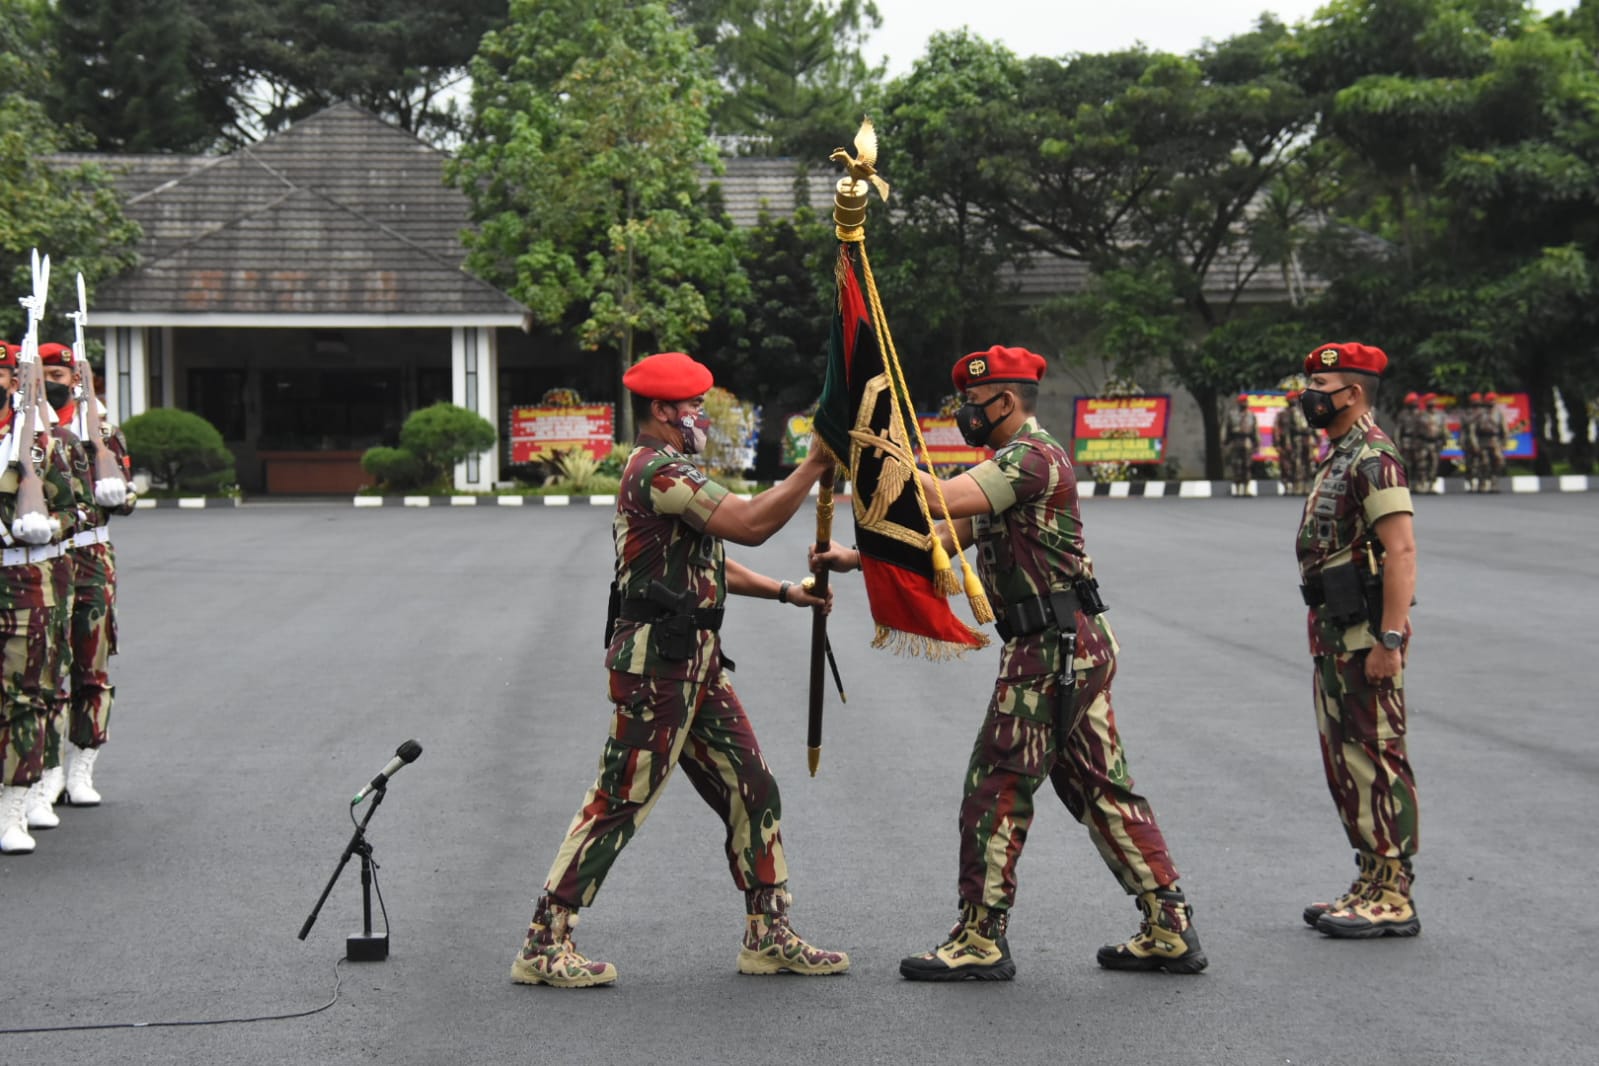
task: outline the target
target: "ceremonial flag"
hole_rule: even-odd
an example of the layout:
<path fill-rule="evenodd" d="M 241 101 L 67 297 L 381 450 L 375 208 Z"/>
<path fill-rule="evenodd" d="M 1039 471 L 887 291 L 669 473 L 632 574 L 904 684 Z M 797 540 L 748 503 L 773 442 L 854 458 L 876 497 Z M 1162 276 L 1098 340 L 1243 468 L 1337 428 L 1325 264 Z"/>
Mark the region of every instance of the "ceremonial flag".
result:
<path fill-rule="evenodd" d="M 841 242 L 837 262 L 837 312 L 834 316 L 826 375 L 815 418 L 815 431 L 848 469 L 856 531 L 868 599 L 877 630 L 873 645 L 938 659 L 987 645 L 987 639 L 955 616 L 946 597 L 961 586 L 951 571 L 947 555 L 932 537 L 932 515 L 916 480 L 916 457 L 909 433 L 917 418 L 902 380 L 886 362 L 857 274 L 857 258 L 864 260 L 864 250 Z"/>

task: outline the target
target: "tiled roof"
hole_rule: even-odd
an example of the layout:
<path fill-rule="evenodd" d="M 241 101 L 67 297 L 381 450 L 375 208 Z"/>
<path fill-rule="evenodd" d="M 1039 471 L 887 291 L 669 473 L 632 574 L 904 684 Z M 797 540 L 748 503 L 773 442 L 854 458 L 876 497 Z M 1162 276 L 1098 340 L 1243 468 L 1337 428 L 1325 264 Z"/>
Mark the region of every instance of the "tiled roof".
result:
<path fill-rule="evenodd" d="M 66 156 L 62 163 L 93 161 L 107 168 L 127 198 L 126 212 L 145 229 L 139 268 L 104 283 L 95 295 L 98 310 L 149 313 L 523 315 L 527 309 L 460 267 L 466 255 L 458 235 L 469 219 L 467 198 L 442 182 L 446 155 L 352 104 L 337 104 L 261 142 L 220 157 L 134 156 Z"/>

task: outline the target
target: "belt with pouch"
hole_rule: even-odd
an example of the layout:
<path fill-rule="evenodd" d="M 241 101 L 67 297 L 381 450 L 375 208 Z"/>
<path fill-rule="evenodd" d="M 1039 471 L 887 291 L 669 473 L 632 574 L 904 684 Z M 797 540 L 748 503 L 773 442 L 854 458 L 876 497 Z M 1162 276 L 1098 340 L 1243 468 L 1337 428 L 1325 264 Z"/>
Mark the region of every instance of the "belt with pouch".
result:
<path fill-rule="evenodd" d="M 622 620 L 640 623 L 653 623 L 674 616 L 678 613 L 652 600 L 634 598 L 622 599 L 617 617 Z M 695 629 L 718 632 L 723 622 L 724 608 L 697 608 L 688 612 Z"/>
<path fill-rule="evenodd" d="M 1046 595 L 1031 597 L 1007 606 L 1003 616 L 995 622 L 996 631 L 1006 643 L 1017 637 L 1026 636 L 1053 628 L 1075 633 L 1075 616 L 1079 611 L 1090 616 L 1102 613 L 1107 609 L 1098 592 L 1098 582 L 1092 578 L 1083 578 L 1074 582 L 1072 588 L 1053 591 Z"/>
<path fill-rule="evenodd" d="M 0 556 L 0 565 L 8 567 L 40 562 L 59 557 L 63 554 L 63 546 L 59 542 L 41 546 L 20 546 L 4 548 Z"/>
<path fill-rule="evenodd" d="M 1310 580 L 1300 585 L 1300 590 L 1305 603 L 1308 607 L 1319 607 L 1325 603 L 1325 589 L 1320 580 Z"/>

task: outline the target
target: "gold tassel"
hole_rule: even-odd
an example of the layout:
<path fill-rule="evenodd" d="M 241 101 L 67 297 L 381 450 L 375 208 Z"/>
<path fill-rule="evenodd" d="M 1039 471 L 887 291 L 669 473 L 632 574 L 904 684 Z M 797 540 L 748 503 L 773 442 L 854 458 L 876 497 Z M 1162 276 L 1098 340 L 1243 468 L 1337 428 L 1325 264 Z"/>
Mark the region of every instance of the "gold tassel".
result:
<path fill-rule="evenodd" d="M 893 629 L 879 624 L 871 647 L 889 650 L 892 654 L 923 658 L 929 661 L 947 661 L 961 658 L 969 651 L 974 650 L 974 646 L 956 642 L 942 641 Z M 976 642 L 975 648 L 987 648 L 990 643 L 989 636 L 968 628 Z"/>
<path fill-rule="evenodd" d="M 963 556 L 962 561 L 965 580 L 965 591 L 975 620 L 981 625 L 993 622 L 995 617 L 991 606 L 977 576 Z"/>
<path fill-rule="evenodd" d="M 946 597 L 954 595 L 960 591 L 960 583 L 953 571 L 951 560 L 948 553 L 935 533 L 932 539 L 933 584 L 936 591 Z"/>

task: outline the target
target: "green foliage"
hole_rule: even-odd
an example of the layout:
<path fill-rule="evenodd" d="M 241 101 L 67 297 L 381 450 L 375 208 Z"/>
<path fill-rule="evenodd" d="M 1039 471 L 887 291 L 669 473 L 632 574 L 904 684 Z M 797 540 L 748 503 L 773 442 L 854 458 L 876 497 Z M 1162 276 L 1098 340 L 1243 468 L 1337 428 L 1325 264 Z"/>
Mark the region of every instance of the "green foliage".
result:
<path fill-rule="evenodd" d="M 447 476 L 455 464 L 492 448 L 497 438 L 494 426 L 480 415 L 453 404 L 441 402 L 411 413 L 400 429 L 400 448 L 413 454 L 421 464 L 425 478 L 429 480 Z"/>
<path fill-rule="evenodd" d="M 137 153 L 198 151 L 215 144 L 226 114 L 204 90 L 197 47 L 204 32 L 193 0 L 60 0 L 55 17 L 56 70 L 49 102 L 54 120 L 84 128 L 98 150 Z"/>
<path fill-rule="evenodd" d="M 706 394 L 704 410 L 711 424 L 704 452 L 699 463 L 711 477 L 725 484 L 740 483 L 742 474 L 754 465 L 754 457 L 746 443 L 756 428 L 756 413 L 754 404 L 739 399 L 725 388 L 713 387 Z"/>
<path fill-rule="evenodd" d="M 374 478 L 381 486 L 397 490 L 403 490 L 422 486 L 425 482 L 427 473 L 423 464 L 414 453 L 402 448 L 378 446 L 367 449 L 363 454 L 360 461 L 363 470 Z"/>
<path fill-rule="evenodd" d="M 725 304 L 703 340 L 704 360 L 714 368 L 718 381 L 739 395 L 782 412 L 800 409 L 815 400 L 825 364 L 834 294 L 833 264 L 836 253 L 830 225 L 819 220 L 809 208 L 801 208 L 790 217 L 761 216 L 759 224 L 741 234 L 739 263 L 749 283 L 741 301 Z"/>
<path fill-rule="evenodd" d="M 676 0 L 672 7 L 701 43 L 714 49 L 716 72 L 725 88 L 712 116 L 716 133 L 743 137 L 752 152 L 819 162 L 855 128 L 863 112 L 870 112 L 886 65 L 869 63 L 862 54 L 870 33 L 881 25 L 881 15 L 872 0 Z"/>
<path fill-rule="evenodd" d="M 162 487 L 183 491 L 216 491 L 235 483 L 234 457 L 226 447 L 219 431 L 203 418 L 190 412 L 168 408 L 156 408 L 126 420 L 121 427 L 127 439 L 131 460 L 135 469 L 147 469 Z"/>
<path fill-rule="evenodd" d="M 707 128 L 707 113 L 718 92 L 708 55 L 659 3 L 636 4 L 625 0 L 513 0 L 508 26 L 485 36 L 472 66 L 475 121 L 449 176 L 472 200 L 474 229 L 466 235 L 469 267 L 532 308 L 543 325 L 574 331 L 586 346 L 614 351 L 619 379 L 645 342 L 660 348 L 683 347 L 709 324 L 710 306 L 738 295 L 743 284 L 729 227 L 706 209 L 698 184 L 699 169 L 717 165 Z M 631 437 L 631 410 L 623 406 L 622 433 Z"/>
<path fill-rule="evenodd" d="M 31 291 L 31 252 L 35 247 L 52 259 L 51 290 L 43 330 L 44 339 L 72 336 L 64 311 L 76 310 L 76 273 L 83 272 L 91 293 L 99 281 L 135 263 L 134 245 L 142 234 L 138 226 L 125 218 L 108 176 L 95 164 L 58 169 L 47 164 L 40 155 L 74 147 L 73 133 L 52 123 L 39 103 L 17 92 L 0 92 L 0 283 L 12 294 Z M 0 335 L 21 335 L 26 316 L 15 299 L 0 300 Z"/>

